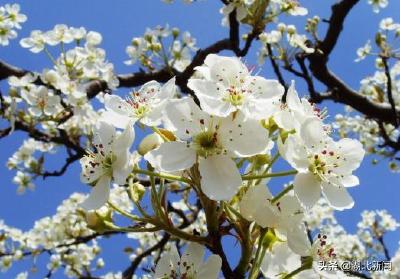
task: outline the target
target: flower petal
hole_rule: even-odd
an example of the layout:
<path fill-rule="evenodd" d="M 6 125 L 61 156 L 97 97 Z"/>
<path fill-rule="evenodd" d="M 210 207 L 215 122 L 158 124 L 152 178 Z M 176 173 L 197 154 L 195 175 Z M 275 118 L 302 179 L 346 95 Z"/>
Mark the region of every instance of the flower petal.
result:
<path fill-rule="evenodd" d="M 229 117 L 221 120 L 220 131 L 220 136 L 218 137 L 222 142 L 224 147 L 228 150 L 233 152 L 236 156 L 243 157 L 251 156 L 265 152 L 269 144 L 268 135 L 268 131 L 262 127 L 259 121 L 251 119 L 249 119 L 246 121 L 243 120 L 243 114 L 238 114 L 234 121 Z"/>
<path fill-rule="evenodd" d="M 204 248 L 202 245 L 192 242 L 188 244 L 186 249 L 184 253 L 182 254 L 180 263 L 180 267 L 181 273 L 186 270 L 193 272 L 193 270 L 198 270 L 199 267 L 203 260 L 204 254 L 205 253 Z"/>
<path fill-rule="evenodd" d="M 110 184 L 111 180 L 110 177 L 106 176 L 102 176 L 98 181 L 94 187 L 92 189 L 90 194 L 88 198 L 79 205 L 86 210 L 96 210 L 105 205 L 108 200 L 110 192 Z"/>
<path fill-rule="evenodd" d="M 208 157 L 204 159 L 199 161 L 199 169 L 201 176 L 201 187 L 203 191 L 210 199 L 215 200 L 230 200 L 237 192 L 242 183 L 241 176 L 237 168 L 235 163 L 229 156 L 225 155 L 214 155 Z"/>
<path fill-rule="evenodd" d="M 209 117 L 205 112 L 201 111 L 199 107 L 195 104 L 192 98 L 185 98 L 173 100 L 167 105 L 165 109 L 168 120 L 168 124 L 169 128 L 173 130 L 180 139 L 187 139 L 195 135 L 201 131 L 201 122 L 205 123 L 207 126 Z"/>
<path fill-rule="evenodd" d="M 194 149 L 189 148 L 185 142 L 166 142 L 162 144 L 161 143 L 160 147 L 145 154 L 144 158 L 155 168 L 162 171 L 170 172 L 187 169 L 191 167 L 195 163 L 196 159 L 196 153 Z"/>
<path fill-rule="evenodd" d="M 354 205 L 354 201 L 350 195 L 345 187 L 338 187 L 330 184 L 324 183 L 323 183 L 322 187 L 322 191 L 328 202 L 331 207 L 338 210 L 351 209 Z"/>
<path fill-rule="evenodd" d="M 309 173 L 298 173 L 295 177 L 293 182 L 294 186 L 294 191 L 301 204 L 305 207 L 309 209 L 317 202 L 320 197 L 321 193 L 321 189 L 320 182 L 313 174 Z"/>
<path fill-rule="evenodd" d="M 222 262 L 221 258 L 217 255 L 212 254 L 207 260 L 199 269 L 198 274 L 196 278 L 211 279 L 217 279 L 221 269 Z"/>

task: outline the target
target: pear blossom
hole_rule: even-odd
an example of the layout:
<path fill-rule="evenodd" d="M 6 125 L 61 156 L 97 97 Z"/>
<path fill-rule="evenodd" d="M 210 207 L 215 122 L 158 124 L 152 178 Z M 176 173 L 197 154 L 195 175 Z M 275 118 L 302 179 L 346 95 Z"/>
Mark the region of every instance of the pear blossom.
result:
<path fill-rule="evenodd" d="M 95 131 L 94 142 L 95 151 L 89 151 L 80 161 L 82 169 L 81 178 L 81 182 L 95 184 L 90 195 L 81 205 L 84 209 L 89 210 L 97 209 L 106 203 L 109 197 L 110 188 L 109 186 L 112 179 L 118 184 L 124 184 L 128 175 L 131 171 L 131 164 L 130 166 L 131 154 L 129 151 L 134 139 L 134 132 L 130 124 L 126 128 L 122 133 L 118 134 L 115 128 L 106 122 L 100 121 Z"/>
<path fill-rule="evenodd" d="M 191 78 L 188 83 L 188 87 L 193 90 L 200 101 L 201 108 L 206 112 L 212 115 L 223 117 L 227 116 L 234 112 L 241 111 L 246 118 L 250 118 L 258 120 L 267 118 L 272 112 L 269 110 L 274 102 L 277 103 L 284 93 L 284 87 L 275 80 L 268 80 L 259 76 L 252 76 L 246 66 L 241 62 L 239 58 L 219 56 L 214 54 L 209 54 L 206 58 L 203 66 L 195 68 L 205 78 L 201 79 Z"/>
<path fill-rule="evenodd" d="M 139 90 L 134 92 L 125 100 L 116 95 L 105 95 L 104 99 L 105 101 L 105 107 L 107 111 L 103 113 L 103 119 L 113 124 L 117 127 L 121 128 L 126 126 L 128 122 L 134 122 L 139 121 L 143 124 L 149 126 L 157 126 L 162 123 L 163 111 L 168 102 L 176 93 L 175 76 L 162 86 L 157 81 L 151 81 L 143 85 Z"/>
<path fill-rule="evenodd" d="M 366 41 L 368 42 L 362 47 L 357 49 L 357 54 L 358 58 L 354 60 L 356 61 L 354 62 L 358 62 L 366 58 L 366 56 L 370 54 L 372 48 L 371 43 L 370 41 Z"/>
<path fill-rule="evenodd" d="M 0 26 L 0 45 L 6 46 L 9 44 L 9 40 L 13 39 L 17 37 L 17 33 L 16 31 L 12 29 L 12 25 L 9 23 L 2 23 Z"/>
<path fill-rule="evenodd" d="M 236 0 L 232 1 L 229 1 L 227 5 L 225 5 L 220 9 L 220 13 L 223 14 L 224 17 L 222 21 L 222 25 L 224 26 L 228 26 L 229 24 L 229 15 L 232 11 L 236 9 L 236 17 L 237 21 L 241 21 L 247 16 L 248 12 L 248 7 L 256 1 L 253 0 Z"/>
<path fill-rule="evenodd" d="M 27 16 L 23 14 L 20 13 L 20 5 L 18 4 L 6 4 L 4 7 L 4 11 L 6 12 L 7 16 L 7 21 L 11 22 L 14 28 L 21 29 L 21 27 L 20 23 L 24 23 L 27 19 Z"/>
<path fill-rule="evenodd" d="M 203 246 L 196 243 L 189 243 L 184 253 L 180 257 L 176 247 L 172 246 L 170 251 L 163 254 L 160 259 L 155 270 L 154 279 L 171 279 L 180 278 L 203 279 L 217 279 L 222 263 L 222 261 L 220 257 L 216 255 L 211 255 L 206 262 L 203 262 L 205 250 Z"/>
<path fill-rule="evenodd" d="M 381 8 L 385 8 L 387 7 L 389 3 L 388 0 L 368 0 L 368 4 L 372 5 L 373 10 L 375 13 L 379 13 L 379 12 Z"/>
<path fill-rule="evenodd" d="M 71 31 L 66 24 L 58 24 L 54 26 L 53 30 L 48 31 L 46 35 L 47 37 L 47 43 L 52 46 L 54 46 L 60 43 L 71 43 L 74 39 L 73 35 Z"/>
<path fill-rule="evenodd" d="M 334 208 L 340 210 L 351 208 L 355 204 L 345 188 L 359 185 L 359 179 L 351 173 L 358 168 L 364 156 L 365 152 L 360 142 L 352 139 L 344 138 L 336 142 L 327 136 L 319 119 L 312 117 L 304 121 L 301 127 L 300 135 L 289 135 L 280 151 L 282 155 L 298 172 L 293 181 L 295 193 L 302 205 L 308 208 L 312 207 L 318 200 L 322 191 L 328 202 Z"/>
<path fill-rule="evenodd" d="M 387 18 L 385 18 L 380 21 L 379 28 L 382 30 L 389 30 L 387 31 L 395 30 L 399 28 L 400 28 L 400 24 L 394 22 L 393 18 L 389 17 Z"/>
<path fill-rule="evenodd" d="M 315 118 L 321 121 L 324 115 L 321 111 L 312 104 L 305 98 L 300 99 L 296 90 L 295 89 L 295 83 L 293 80 L 287 92 L 286 99 L 286 104 L 276 104 L 280 107 L 276 109 L 273 118 L 276 124 L 281 128 L 287 131 L 295 130 L 299 133 L 301 129 L 301 125 L 306 119 L 311 118 Z"/>
<path fill-rule="evenodd" d="M 165 112 L 169 122 L 169 128 L 180 140 L 162 143 L 158 148 L 147 153 L 144 157 L 156 169 L 166 172 L 171 172 L 191 168 L 198 160 L 201 179 L 201 188 L 208 197 L 214 200 L 229 200 L 235 194 L 242 183 L 241 175 L 232 157 L 246 157 L 265 152 L 268 146 L 268 131 L 262 128 L 258 121 L 252 119 L 244 120 L 243 115 L 237 115 L 235 119 L 229 118 L 219 118 L 208 115 L 199 108 L 190 97 L 172 101 L 166 106 Z"/>
<path fill-rule="evenodd" d="M 50 90 L 44 86 L 40 86 L 29 91 L 22 91 L 22 96 L 27 102 L 31 106 L 27 109 L 33 116 L 39 117 L 43 115 L 43 114 L 47 116 L 51 116 L 55 114 L 60 111 L 61 107 L 60 102 L 60 97 L 56 95 Z"/>
<path fill-rule="evenodd" d="M 312 48 L 307 46 L 306 41 L 307 41 L 307 37 L 304 35 L 302 35 L 295 33 L 291 34 L 288 34 L 288 41 L 291 46 L 300 48 L 306 53 L 314 53 L 315 50 Z"/>
<path fill-rule="evenodd" d="M 266 228 L 266 227 L 275 229 L 279 234 L 286 238 L 289 246 L 292 250 L 301 255 L 305 255 L 310 247 L 305 227 L 302 221 L 304 216 L 303 209 L 297 200 L 292 191 L 286 194 L 276 202 L 272 202 L 273 196 L 265 185 L 260 184 L 249 188 L 241 200 L 239 205 L 242 216 L 250 221 L 254 221 L 262 227 Z"/>
<path fill-rule="evenodd" d="M 341 278 L 345 279 L 356 278 L 347 275 L 340 270 L 324 270 L 320 265 L 324 263 L 327 264 L 330 262 L 337 262 L 335 251 L 332 245 L 328 243 L 327 236 L 319 234 L 311 247 L 307 252 L 307 256 L 302 257 L 294 253 L 286 242 L 278 242 L 274 244 L 271 250 L 271 253 L 266 254 L 263 260 L 261 267 L 262 272 L 267 278 L 276 279 L 282 278 L 282 275 L 288 275 L 290 274 L 304 265 L 308 265 L 309 266 L 302 271 L 295 274 L 289 278 L 300 279 L 334 279 Z"/>
<path fill-rule="evenodd" d="M 29 37 L 21 39 L 20 44 L 21 46 L 25 48 L 29 48 L 30 51 L 34 53 L 38 53 L 44 50 L 46 42 L 46 38 L 44 33 L 42 31 L 38 30 L 32 30 Z"/>

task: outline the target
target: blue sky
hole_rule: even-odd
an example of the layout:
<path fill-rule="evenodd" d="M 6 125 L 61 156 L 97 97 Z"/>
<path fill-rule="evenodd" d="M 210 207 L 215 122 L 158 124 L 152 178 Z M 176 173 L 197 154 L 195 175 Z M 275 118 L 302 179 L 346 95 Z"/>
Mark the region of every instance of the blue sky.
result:
<path fill-rule="evenodd" d="M 227 35 L 228 30 L 220 25 L 221 17 L 218 11 L 221 6 L 219 1 L 201 1 L 193 5 L 186 5 L 178 1 L 173 5 L 164 4 L 159 0 L 134 1 L 130 0 L 107 1 L 75 0 L 64 1 L 38 0 L 32 1 L 15 1 L 21 5 L 23 13 L 29 17 L 19 34 L 19 39 L 11 41 L 10 46 L 1 48 L 0 59 L 17 66 L 32 70 L 40 71 L 45 67 L 51 67 L 50 63 L 43 53 L 33 54 L 19 46 L 18 40 L 29 35 L 30 31 L 35 29 L 46 30 L 51 29 L 55 24 L 62 23 L 76 27 L 83 26 L 88 30 L 95 30 L 103 35 L 102 47 L 106 50 L 108 60 L 114 63 L 117 73 L 127 73 L 135 71 L 135 67 L 123 65 L 123 61 L 127 59 L 125 48 L 134 36 L 141 36 L 147 27 L 168 24 L 172 27 L 178 27 L 182 30 L 188 30 L 197 40 L 197 46 L 203 47 Z M 14 173 L 8 171 L 4 165 L 7 159 L 22 143 L 23 136 L 17 133 L 10 137 L 2 140 L 0 146 L 0 175 L 1 179 L 0 190 L 0 219 L 4 219 L 7 224 L 24 229 L 30 229 L 36 219 L 53 214 L 58 204 L 75 191 L 87 192 L 89 188 L 79 182 L 80 167 L 77 163 L 71 167 L 63 178 L 50 178 L 36 181 L 37 189 L 19 197 L 15 192 L 16 188 L 11 182 Z M 377 15 L 373 13 L 366 0 L 362 0 L 354 9 L 345 26 L 345 30 L 329 63 L 330 67 L 352 87 L 358 88 L 360 79 L 368 74 L 373 74 L 373 61 L 365 61 L 357 64 L 353 62 L 356 56 L 355 51 L 369 39 L 373 39 L 381 17 L 391 16 L 399 22 L 398 14 L 390 11 L 400 11 L 400 2 L 392 0 L 388 8 Z M 362 184 L 350 190 L 356 202 L 354 208 L 337 214 L 339 219 L 349 231 L 354 231 L 361 212 L 366 209 L 386 209 L 400 220 L 400 209 L 398 198 L 400 192 L 398 175 L 390 173 L 385 162 L 377 166 L 371 166 L 371 158 L 367 158 L 357 172 Z M 116 270 L 126 268 L 128 262 L 121 252 L 121 247 L 130 243 L 121 238 L 117 241 L 106 240 L 105 249 L 107 269 Z M 330 11 L 329 4 L 335 1 L 302 0 L 301 2 L 309 9 L 311 15 L 318 14 L 322 17 L 328 18 Z M 392 252 L 398 247 L 400 232 L 389 234 L 387 240 Z M 260 74 L 270 78 L 275 78 L 268 63 L 261 67 Z M 19 265 L 6 274 L 0 274 L 0 278 L 11 278 L 26 265 Z M 249 64 L 256 64 L 257 43 L 246 59 Z M 332 103 L 323 103 L 330 111 L 332 116 L 343 108 Z M 51 160 L 56 170 L 63 159 L 61 155 L 55 155 Z M 283 22 L 303 23 L 306 18 L 283 18 Z M 300 80 L 297 84 L 299 94 L 306 94 L 305 86 Z M 31 278 L 42 278 L 44 273 L 42 272 Z M 286 80 L 289 81 L 292 77 L 286 74 Z M 0 5 L 10 2 L 0 0 Z M 55 278 L 63 278 L 60 272 Z M 0 85 L 4 89 L 4 83 Z"/>

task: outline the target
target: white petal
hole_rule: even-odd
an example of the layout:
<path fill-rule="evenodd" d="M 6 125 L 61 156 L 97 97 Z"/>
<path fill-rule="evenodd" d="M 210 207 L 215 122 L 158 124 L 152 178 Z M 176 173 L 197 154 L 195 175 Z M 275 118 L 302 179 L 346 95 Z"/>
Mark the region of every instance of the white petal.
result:
<path fill-rule="evenodd" d="M 211 255 L 204 264 L 200 267 L 197 278 L 206 279 L 217 279 L 221 269 L 222 262 L 221 258 L 217 255 Z"/>
<path fill-rule="evenodd" d="M 253 187 L 250 187 L 245 194 L 239 204 L 240 212 L 244 218 L 250 221 L 255 221 L 263 227 L 266 227 L 272 223 L 276 223 L 276 216 L 269 207 L 269 203 L 268 199 L 272 199 L 272 196 L 268 189 L 265 185 L 260 184 Z"/>
<path fill-rule="evenodd" d="M 230 200 L 237 192 L 242 183 L 241 176 L 237 168 L 235 163 L 229 156 L 225 155 L 214 155 L 199 161 L 199 168 L 201 176 L 201 187 L 203 191 L 210 199 L 215 200 Z"/>
<path fill-rule="evenodd" d="M 95 164 L 89 163 L 93 160 L 90 156 L 85 156 L 80 159 L 80 162 L 82 170 L 80 178 L 81 178 L 81 182 L 86 183 L 91 183 L 95 181 L 102 175 L 103 175 L 103 169 L 101 165 L 99 164 Z"/>
<path fill-rule="evenodd" d="M 320 182 L 313 174 L 309 173 L 297 173 L 294 179 L 294 191 L 301 204 L 305 207 L 309 209 L 317 202 L 320 197 L 321 193 L 321 189 Z"/>
<path fill-rule="evenodd" d="M 296 121 L 292 113 L 286 110 L 280 110 L 282 111 L 278 111 L 274 116 L 274 119 L 277 125 L 281 128 L 287 131 L 293 130 L 295 127 L 295 123 Z"/>
<path fill-rule="evenodd" d="M 365 152 L 362 145 L 359 141 L 354 139 L 353 139 L 346 138 L 342 139 L 337 142 L 337 146 L 339 147 L 340 152 L 345 159 L 346 157 L 346 161 L 343 161 L 340 167 L 342 169 L 346 170 L 350 172 L 358 168 L 363 159 Z"/>
<path fill-rule="evenodd" d="M 283 158 L 288 161 L 289 164 L 297 170 L 301 172 L 306 172 L 309 166 L 309 162 L 307 157 L 307 153 L 303 145 L 303 144 L 299 138 L 293 135 L 289 135 L 284 144 L 279 146 L 279 151 Z"/>
<path fill-rule="evenodd" d="M 158 97 L 162 100 L 167 100 L 173 97 L 176 93 L 177 88 L 176 87 L 175 83 L 176 79 L 177 78 L 173 77 L 164 84 L 161 88 L 160 93 Z"/>
<path fill-rule="evenodd" d="M 360 184 L 358 177 L 354 175 L 347 175 L 349 176 L 344 176 L 344 177 L 340 179 L 340 183 L 345 187 L 351 187 L 356 186 Z"/>
<path fill-rule="evenodd" d="M 195 135 L 201 131 L 201 119 L 207 126 L 209 118 L 207 114 L 200 110 L 200 109 L 194 102 L 192 98 L 187 97 L 181 99 L 173 100 L 167 105 L 165 110 L 168 121 L 170 127 L 176 134 L 180 139 L 187 139 Z"/>
<path fill-rule="evenodd" d="M 108 153 L 111 151 L 113 142 L 114 142 L 116 134 L 116 130 L 115 129 L 112 125 L 103 121 L 99 121 L 96 125 L 94 139 L 93 141 L 96 148 L 101 149 L 104 151 L 102 152 Z"/>
<path fill-rule="evenodd" d="M 232 80 L 236 80 L 240 78 L 244 78 L 248 75 L 248 71 L 246 66 L 241 62 L 239 58 L 235 57 L 231 57 L 219 56 L 215 63 L 210 68 L 210 75 L 213 80 L 217 82 L 220 82 L 227 86 L 231 85 Z"/>
<path fill-rule="evenodd" d="M 301 260 L 300 256 L 294 253 L 288 246 L 286 242 L 277 242 L 272 246 L 272 250 L 267 252 L 262 262 L 261 266 L 261 270 L 264 275 L 268 278 L 272 278 L 276 279 L 281 278 L 282 273 L 289 273 L 294 270 L 301 266 Z"/>
<path fill-rule="evenodd" d="M 132 118 L 118 114 L 112 111 L 106 111 L 102 112 L 99 120 L 110 124 L 117 128 L 123 129 L 130 123 L 134 124 L 133 120 L 135 119 L 133 118 Z"/>
<path fill-rule="evenodd" d="M 223 90 L 225 90 L 225 88 L 220 88 L 220 90 L 217 90 L 218 87 L 215 82 L 206 80 L 196 79 L 190 79 L 188 82 L 188 87 L 193 90 L 198 97 L 203 96 L 204 96 L 215 99 L 220 99 L 222 96 Z"/>
<path fill-rule="evenodd" d="M 79 205 L 86 210 L 96 210 L 105 205 L 108 200 L 110 192 L 110 177 L 106 176 L 102 176 L 96 184 L 92 189 L 90 194 L 88 198 Z"/>
<path fill-rule="evenodd" d="M 144 158 L 155 168 L 162 171 L 169 172 L 188 169 L 195 163 L 196 159 L 196 151 L 187 146 L 187 144 L 183 142 L 166 142 L 162 144 L 161 143 L 160 147 L 145 154 Z"/>
<path fill-rule="evenodd" d="M 105 94 L 104 97 L 104 104 L 106 109 L 115 113 L 118 114 L 128 117 L 131 113 L 132 111 L 132 107 L 124 100 L 120 97 L 116 95 Z"/>
<path fill-rule="evenodd" d="M 211 81 L 196 79 L 190 79 L 188 83 L 188 87 L 194 91 L 200 102 L 202 109 L 209 114 L 224 117 L 228 116 L 232 112 L 236 110 L 236 108 L 228 102 L 223 101 L 222 94 L 225 89 L 222 85 L 218 86 L 215 82 Z"/>
<path fill-rule="evenodd" d="M 295 89 L 295 83 L 296 82 L 292 81 L 291 85 L 288 90 L 286 98 L 286 102 L 288 106 L 291 110 L 295 110 L 299 111 L 303 110 L 303 106 L 297 93 Z"/>
<path fill-rule="evenodd" d="M 170 278 L 171 274 L 172 271 L 176 272 L 179 264 L 179 259 L 180 261 L 179 255 L 175 246 L 172 246 L 170 251 L 168 252 L 164 252 L 159 261 L 156 268 L 154 276 L 157 279 Z"/>
<path fill-rule="evenodd" d="M 251 156 L 265 152 L 269 144 L 268 135 L 268 131 L 262 127 L 259 121 L 251 119 L 244 121 L 242 115 L 237 115 L 236 119 L 233 122 L 231 117 L 226 118 L 221 121 L 220 134 L 219 138 L 222 142 L 224 147 L 228 150 L 233 152 L 236 156 L 243 157 Z"/>
<path fill-rule="evenodd" d="M 324 141 L 326 137 L 326 133 L 323 128 L 322 123 L 322 122 L 319 118 L 313 117 L 309 117 L 311 118 L 306 119 L 302 125 L 301 126 L 300 135 L 305 145 L 313 148 L 317 146 L 320 146 Z"/>
<path fill-rule="evenodd" d="M 306 229 L 303 224 L 292 224 L 292 228 L 287 231 L 287 237 L 288 245 L 291 249 L 294 252 L 302 256 L 306 256 L 310 254 L 309 253 L 311 246 L 310 242 L 307 235 Z"/>
<path fill-rule="evenodd" d="M 192 270 L 198 270 L 198 268 L 202 262 L 204 255 L 204 248 L 202 245 L 192 242 L 188 244 L 186 249 L 184 253 L 182 254 L 180 264 L 180 268 L 181 272 L 189 268 L 188 270 L 192 272 L 194 271 Z"/>
<path fill-rule="evenodd" d="M 339 187 L 335 186 L 325 183 L 323 183 L 322 187 L 322 191 L 328 202 L 331 207 L 338 210 L 351 209 L 354 205 L 354 201 L 350 195 L 345 187 Z"/>
<path fill-rule="evenodd" d="M 245 82 L 245 88 L 251 92 L 250 97 L 255 100 L 267 100 L 282 96 L 284 93 L 284 88 L 278 81 L 274 80 L 269 80 L 259 76 L 248 76 Z"/>

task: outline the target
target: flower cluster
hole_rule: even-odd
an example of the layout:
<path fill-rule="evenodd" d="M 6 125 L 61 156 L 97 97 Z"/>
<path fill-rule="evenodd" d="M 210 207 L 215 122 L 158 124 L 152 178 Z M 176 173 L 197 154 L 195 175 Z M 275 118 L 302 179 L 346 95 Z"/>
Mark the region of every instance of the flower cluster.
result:
<path fill-rule="evenodd" d="M 6 225 L 0 221 L 0 233 L 2 237 L 0 241 L 0 253 L 1 257 L 0 264 L 2 271 L 9 269 L 14 262 L 22 261 L 29 256 L 39 256 L 44 253 L 52 254 L 48 259 L 47 268 L 50 274 L 56 273 L 59 269 L 64 268 L 65 275 L 69 278 L 74 278 L 82 276 L 90 272 L 100 269 L 104 266 L 104 262 L 102 258 L 98 257 L 101 251 L 100 247 L 96 240 L 96 233 L 89 228 L 98 229 L 101 225 L 98 220 L 103 220 L 101 214 L 107 215 L 111 219 L 110 211 L 107 207 L 103 207 L 97 212 L 82 212 L 78 205 L 86 198 L 83 194 L 74 193 L 58 207 L 55 215 L 37 220 L 33 228 L 25 232 Z M 117 187 L 112 189 L 110 199 L 115 204 L 125 210 L 132 210 L 132 204 L 129 199 L 125 189 Z M 19 277 L 24 278 L 23 272 Z"/>
<path fill-rule="evenodd" d="M 171 192 L 187 184 L 185 191 L 192 189 L 204 200 L 216 201 L 226 205 L 226 214 L 231 218 L 238 214 L 244 219 L 255 223 L 260 241 L 269 244 L 263 248 L 259 245 L 259 249 L 280 249 L 277 241 L 294 253 L 298 267 L 308 268 L 311 273 L 317 271 L 316 263 L 323 258 L 334 256 L 332 247 L 326 244 L 325 235 L 310 243 L 305 226 L 306 214 L 316 205 L 322 194 L 330 208 L 341 210 L 351 208 L 354 203 L 346 188 L 359 185 L 358 179 L 353 173 L 359 166 L 364 156 L 364 151 L 360 142 L 347 138 L 336 141 L 330 136 L 331 126 L 324 123 L 326 112 L 320 110 L 304 98 L 299 98 L 293 83 L 286 94 L 286 103 L 281 102 L 285 89 L 275 80 L 269 80 L 253 74 L 240 59 L 210 54 L 188 82 L 188 87 L 194 92 L 198 105 L 192 97 L 180 97 L 174 78 L 162 85 L 155 81 L 150 81 L 124 99 L 117 96 L 105 96 L 105 110 L 94 131 L 93 148 L 81 161 L 82 169 L 82 181 L 93 186 L 91 195 L 81 206 L 88 210 L 97 210 L 107 203 L 111 181 L 129 188 L 131 192 L 130 196 L 139 208 L 146 189 L 133 181 L 142 179 L 139 174 L 149 175 L 152 189 L 150 193 L 156 217 L 150 217 L 140 209 L 143 218 L 127 212 L 123 214 L 134 220 L 145 220 L 148 239 L 140 244 L 145 247 L 154 243 L 154 235 L 150 232 L 153 226 L 167 226 L 167 232 L 171 223 L 180 224 L 193 229 L 188 218 L 193 214 L 198 215 L 187 202 L 168 206 L 182 214 L 189 213 L 185 219 L 165 216 L 165 209 L 158 199 L 165 195 L 165 184 L 160 184 L 158 188 L 154 183 L 154 177 L 179 182 L 177 186 L 168 185 Z M 166 276 L 172 278 L 187 276 L 197 278 L 205 271 L 201 263 L 201 248 L 190 244 L 187 249 L 197 251 L 198 259 L 188 258 L 185 266 L 179 261 L 173 246 L 168 246 L 171 251 L 162 256 L 155 271 L 155 278 Z M 285 186 L 280 194 L 273 195 L 265 184 L 270 177 L 294 175 L 293 182 Z M 144 138 L 137 149 L 143 157 L 129 151 L 134 140 L 133 126 L 137 124 L 141 127 L 149 126 L 155 133 Z M 272 165 L 281 156 L 293 169 L 288 171 L 272 173 Z M 262 258 L 256 257 L 254 266 L 262 267 Z M 142 159 L 148 162 L 147 169 L 142 169 Z M 303 266 L 300 260 L 301 256 L 309 259 Z M 212 265 L 217 269 L 219 258 Z M 348 245 L 358 245 L 349 240 Z M 140 234 L 133 232 L 132 238 Z M 206 269 L 214 274 L 214 269 Z M 196 230 L 199 235 L 205 232 Z M 166 217 L 168 224 L 163 223 Z"/>
<path fill-rule="evenodd" d="M 147 29 L 145 33 L 142 37 L 136 37 L 132 39 L 131 44 L 125 49 L 130 59 L 124 62 L 128 65 L 132 65 L 138 62 L 144 67 L 151 71 L 153 71 L 159 68 L 172 68 L 178 71 L 182 71 L 190 64 L 192 52 L 196 51 L 196 39 L 192 37 L 189 32 L 182 32 L 177 28 L 170 28 L 168 25 L 164 27 L 158 26 L 153 29 Z"/>
<path fill-rule="evenodd" d="M 266 57 L 273 56 L 272 50 L 275 50 L 275 54 L 274 58 L 281 60 L 290 65 L 290 61 L 295 57 L 296 52 L 314 53 L 314 49 L 308 46 L 308 39 L 306 35 L 299 34 L 295 26 L 293 25 L 287 25 L 283 23 L 279 23 L 276 30 L 273 30 L 269 32 L 264 32 L 259 35 L 260 41 L 262 42 L 262 46 L 259 51 L 258 56 L 259 63 L 263 64 Z"/>
<path fill-rule="evenodd" d="M 3 6 L 0 6 L 0 45 L 5 46 L 9 45 L 9 41 L 17 37 L 17 33 L 15 29 L 21 29 L 21 23 L 24 23 L 27 19 L 26 15 L 20 13 L 20 6 L 17 4 L 7 4 Z"/>
<path fill-rule="evenodd" d="M 236 13 L 236 20 L 243 23 L 247 24 L 252 25 L 260 21 L 267 23 L 274 20 L 278 16 L 282 14 L 288 14 L 294 16 L 303 16 L 307 14 L 308 10 L 300 5 L 299 1 L 295 0 L 277 0 L 267 1 L 245 0 L 230 0 L 221 8 L 220 12 L 224 17 L 222 21 L 222 25 L 229 26 L 229 16 L 235 9 Z"/>

